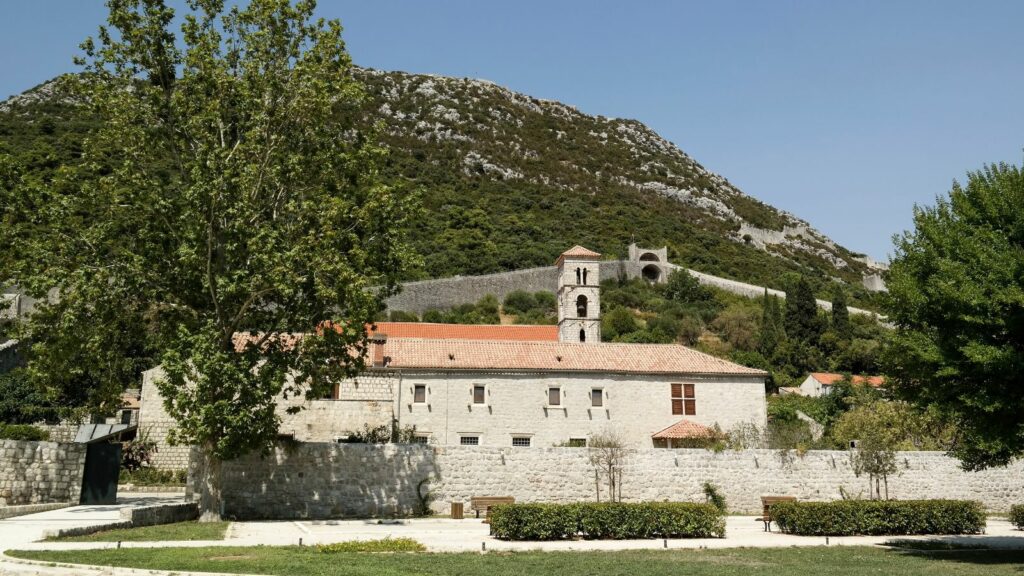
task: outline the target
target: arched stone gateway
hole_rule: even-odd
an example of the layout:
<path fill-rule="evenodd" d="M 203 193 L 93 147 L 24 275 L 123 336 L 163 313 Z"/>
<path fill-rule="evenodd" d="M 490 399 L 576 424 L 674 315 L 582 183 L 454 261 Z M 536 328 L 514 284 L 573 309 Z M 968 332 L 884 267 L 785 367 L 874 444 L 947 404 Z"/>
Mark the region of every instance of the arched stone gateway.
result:
<path fill-rule="evenodd" d="M 656 262 L 660 261 L 658 255 L 652 252 L 645 252 L 639 256 L 639 261 L 651 261 Z"/>
<path fill-rule="evenodd" d="M 649 264 L 642 269 L 643 278 L 649 282 L 658 283 L 662 281 L 663 275 L 660 267 L 654 264 Z"/>

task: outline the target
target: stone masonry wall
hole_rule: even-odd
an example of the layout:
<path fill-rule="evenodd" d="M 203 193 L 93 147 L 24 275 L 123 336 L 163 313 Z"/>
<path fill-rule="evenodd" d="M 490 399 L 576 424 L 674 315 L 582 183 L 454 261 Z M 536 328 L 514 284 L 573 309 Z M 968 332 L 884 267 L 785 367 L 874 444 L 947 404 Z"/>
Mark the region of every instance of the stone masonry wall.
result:
<path fill-rule="evenodd" d="M 66 444 L 47 442 L 0 440 L 0 506 L 70 502 L 77 504 L 80 497 L 86 452 L 86 444 Z"/>
<path fill-rule="evenodd" d="M 557 288 L 557 267 L 550 266 L 477 276 L 462 276 L 405 283 L 402 287 L 402 292 L 386 300 L 388 310 L 400 310 L 420 314 L 430 309 L 448 309 L 458 305 L 476 302 L 485 295 L 492 294 L 502 301 L 508 293 L 518 290 L 531 292 L 544 291 L 555 292 Z M 688 270 L 703 284 L 750 298 L 762 297 L 766 291 L 764 287 L 694 271 L 669 263 L 657 262 L 664 274 L 681 269 Z M 635 262 L 627 260 L 601 261 L 600 277 L 602 281 L 624 276 L 628 278 L 642 277 L 642 268 L 651 262 Z M 850 314 L 874 315 L 875 313 L 850 306 Z M 768 293 L 785 299 L 785 292 L 767 288 Z M 818 300 L 819 307 L 830 311 L 831 302 Z"/>
<path fill-rule="evenodd" d="M 471 496 L 514 496 L 518 502 L 564 502 L 595 500 L 595 479 L 586 448 L 534 448 L 432 447 L 405 445 L 353 445 L 324 443 L 299 445 L 289 451 L 282 448 L 264 458 L 253 456 L 224 464 L 225 513 L 240 519 L 253 518 L 291 519 L 408 514 L 416 509 L 416 487 L 427 477 L 435 512 L 446 513 L 452 500 L 468 503 Z M 648 449 L 630 451 L 624 465 L 622 495 L 624 501 L 703 501 L 702 483 L 709 481 L 719 486 L 734 512 L 759 513 L 761 495 L 791 495 L 803 500 L 827 501 L 840 498 L 840 487 L 850 494 L 867 496 L 867 478 L 855 476 L 845 451 L 811 451 L 800 457 L 794 453 L 771 450 L 726 451 Z M 899 472 L 889 480 L 889 496 L 900 499 L 931 498 L 978 499 L 991 511 L 1006 511 L 1011 504 L 1024 502 L 1023 463 L 981 472 L 962 472 L 956 461 L 936 452 L 898 452 Z"/>

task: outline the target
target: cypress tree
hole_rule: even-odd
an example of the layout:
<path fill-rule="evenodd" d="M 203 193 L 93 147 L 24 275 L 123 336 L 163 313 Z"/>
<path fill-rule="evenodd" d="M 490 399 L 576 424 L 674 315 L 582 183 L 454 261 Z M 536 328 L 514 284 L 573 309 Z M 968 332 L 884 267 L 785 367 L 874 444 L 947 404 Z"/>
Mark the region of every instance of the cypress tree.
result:
<path fill-rule="evenodd" d="M 784 340 L 785 336 L 780 306 L 777 297 L 773 295 L 769 295 L 765 289 L 764 305 L 763 306 L 761 327 L 759 338 L 758 351 L 766 358 L 771 358 L 774 354 L 776 347 Z"/>
<path fill-rule="evenodd" d="M 845 291 L 840 287 L 836 287 L 835 293 L 832 301 L 831 322 L 831 328 L 841 340 L 849 340 L 851 336 L 851 328 L 848 309 L 846 303 L 846 298 Z"/>
<path fill-rule="evenodd" d="M 814 346 L 818 344 L 823 331 L 823 327 L 818 317 L 817 303 L 810 285 L 802 275 L 797 282 L 787 294 L 785 313 L 785 329 L 788 337 L 800 342 Z"/>

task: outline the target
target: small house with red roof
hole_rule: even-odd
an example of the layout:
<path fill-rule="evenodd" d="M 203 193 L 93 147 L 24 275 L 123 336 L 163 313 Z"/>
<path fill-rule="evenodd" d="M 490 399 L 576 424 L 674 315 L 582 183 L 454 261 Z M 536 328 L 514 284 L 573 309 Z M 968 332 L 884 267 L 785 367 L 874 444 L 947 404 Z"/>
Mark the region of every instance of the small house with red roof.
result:
<path fill-rule="evenodd" d="M 437 446 L 546 447 L 557 445 L 585 445 L 590 435 L 612 429 L 632 448 L 685 446 L 685 440 L 705 436 L 716 426 L 725 431 L 740 423 L 766 424 L 765 373 L 677 344 L 601 343 L 600 292 L 600 254 L 577 245 L 558 257 L 558 325 L 463 325 L 383 321 L 372 326 L 367 372 L 356 378 L 336 384 L 329 399 L 305 401 L 304 411 L 287 415 L 285 402 L 281 402 L 282 432 L 302 441 L 340 441 L 367 425 L 396 425 L 402 429 L 414 426 L 417 441 Z M 144 379 L 142 425 L 154 427 L 154 438 L 170 425 L 152 381 L 159 373 L 154 371 Z"/>
<path fill-rule="evenodd" d="M 845 376 L 843 374 L 833 373 L 813 372 L 803 381 L 799 387 L 787 389 L 787 392 L 794 393 L 804 396 L 816 397 L 829 394 L 835 384 L 843 380 Z M 850 377 L 851 383 L 855 385 L 866 385 L 878 389 L 883 388 L 885 381 L 883 376 L 865 376 L 855 375 Z"/>

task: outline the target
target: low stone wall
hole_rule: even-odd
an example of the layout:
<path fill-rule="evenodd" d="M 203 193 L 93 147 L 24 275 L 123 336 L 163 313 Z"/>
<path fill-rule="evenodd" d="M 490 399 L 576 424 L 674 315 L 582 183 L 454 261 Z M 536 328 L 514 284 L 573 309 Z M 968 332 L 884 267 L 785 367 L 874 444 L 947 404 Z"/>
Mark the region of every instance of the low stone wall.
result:
<path fill-rule="evenodd" d="M 193 502 L 169 504 L 127 508 L 121 510 L 120 515 L 122 521 L 130 522 L 131 526 L 135 527 L 174 523 L 192 520 L 199 518 L 199 512 L 197 504 Z"/>
<path fill-rule="evenodd" d="M 471 496 L 512 496 L 521 502 L 560 502 L 593 501 L 596 496 L 595 474 L 584 448 L 500 448 L 308 443 L 289 450 L 279 449 L 266 457 L 252 456 L 223 464 L 225 515 L 239 519 L 284 519 L 403 515 L 412 514 L 418 506 L 417 486 L 427 478 L 434 512 L 447 512 L 451 501 L 468 503 Z M 626 501 L 703 501 L 703 482 L 717 484 L 734 512 L 759 513 L 761 495 L 791 495 L 803 500 L 827 501 L 841 498 L 840 489 L 851 495 L 868 495 L 868 478 L 854 474 L 847 451 L 813 451 L 800 456 L 793 452 L 766 450 L 727 451 L 646 449 L 629 451 L 623 463 L 622 498 Z M 1024 464 L 978 472 L 963 472 L 955 461 L 938 452 L 898 452 L 899 472 L 889 479 L 889 496 L 899 499 L 958 498 L 979 500 L 991 511 L 1006 511 L 1012 503 L 1024 503 Z M 608 497 L 601 482 L 601 499 Z"/>
<path fill-rule="evenodd" d="M 80 498 L 86 452 L 86 444 L 65 444 L 50 442 L 0 440 L 0 506 L 70 502 L 77 503 Z"/>
<path fill-rule="evenodd" d="M 9 506 L 0 507 L 0 519 L 2 519 L 56 510 L 72 506 L 77 504 L 77 502 L 73 503 L 67 502 L 59 502 L 57 503 L 34 504 Z"/>

